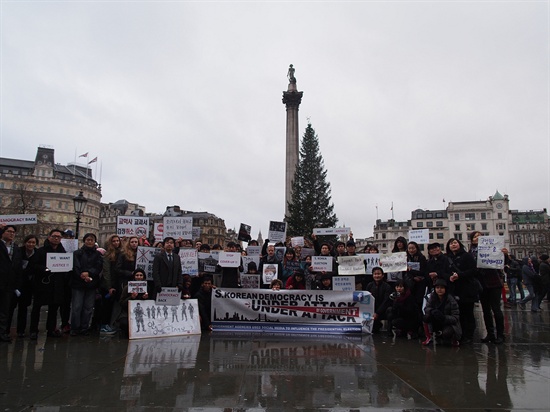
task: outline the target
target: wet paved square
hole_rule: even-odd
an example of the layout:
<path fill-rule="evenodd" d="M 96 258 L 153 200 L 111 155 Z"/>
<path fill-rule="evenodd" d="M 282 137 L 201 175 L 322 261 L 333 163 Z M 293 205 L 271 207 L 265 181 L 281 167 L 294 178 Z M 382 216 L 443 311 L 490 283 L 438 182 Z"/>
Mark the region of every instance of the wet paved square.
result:
<path fill-rule="evenodd" d="M 42 333 L 37 342 L 21 337 L 0 345 L 0 406 L 3 411 L 199 411 L 366 411 L 378 409 L 389 411 L 550 411 L 550 306 L 544 302 L 542 314 L 514 308 L 505 310 L 507 342 L 502 345 L 476 343 L 458 348 L 439 346 L 423 348 L 417 340 L 394 339 L 383 336 L 355 336 L 259 334 L 213 334 L 128 341 L 118 337 L 80 336 L 76 337 L 48 338 Z M 479 308 L 475 308 L 478 324 L 477 341 L 484 333 Z"/>

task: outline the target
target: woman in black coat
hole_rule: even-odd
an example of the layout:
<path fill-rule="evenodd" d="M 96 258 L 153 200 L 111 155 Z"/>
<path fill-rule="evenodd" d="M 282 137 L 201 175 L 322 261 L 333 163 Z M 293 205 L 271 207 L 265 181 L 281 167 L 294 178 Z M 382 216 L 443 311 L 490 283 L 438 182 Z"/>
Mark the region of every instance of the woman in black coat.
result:
<path fill-rule="evenodd" d="M 463 334 L 461 344 L 467 344 L 472 343 L 476 324 L 474 313 L 474 303 L 479 300 L 479 294 L 481 290 L 481 285 L 476 277 L 476 263 L 472 256 L 466 252 L 464 245 L 457 238 L 452 238 L 447 242 L 446 249 L 446 255 L 449 260 L 452 274 L 449 279 L 449 285 L 450 293 L 456 298 L 460 312 L 460 322 Z"/>

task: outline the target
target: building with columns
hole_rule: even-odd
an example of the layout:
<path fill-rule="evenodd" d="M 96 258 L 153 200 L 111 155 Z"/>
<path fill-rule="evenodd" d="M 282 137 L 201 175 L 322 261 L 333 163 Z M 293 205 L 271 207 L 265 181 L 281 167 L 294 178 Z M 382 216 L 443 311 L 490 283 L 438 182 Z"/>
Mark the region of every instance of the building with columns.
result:
<path fill-rule="evenodd" d="M 8 158 L 0 158 L 0 214 L 4 215 L 19 214 L 37 214 L 38 225 L 25 225 L 18 230 L 17 237 L 18 241 L 28 234 L 35 234 L 42 240 L 46 239 L 47 232 L 54 228 L 63 230 L 70 229 L 74 231 L 76 218 L 73 199 L 81 192 L 87 200 L 85 208 L 81 216 L 80 227 L 80 235 L 89 232 L 98 235 L 101 194 L 101 187 L 92 177 L 92 169 L 87 165 L 71 164 L 63 165 L 55 161 L 54 151 L 53 147 L 39 146 L 34 161 Z"/>

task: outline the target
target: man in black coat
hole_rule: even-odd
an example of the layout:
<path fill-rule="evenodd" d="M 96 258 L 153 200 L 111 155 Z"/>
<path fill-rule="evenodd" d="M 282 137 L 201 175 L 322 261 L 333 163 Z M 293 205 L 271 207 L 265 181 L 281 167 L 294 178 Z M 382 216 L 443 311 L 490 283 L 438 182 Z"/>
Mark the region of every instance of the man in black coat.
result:
<path fill-rule="evenodd" d="M 14 241 L 16 230 L 16 226 L 11 225 L 7 225 L 1 228 L 0 255 L 0 342 L 11 342 L 8 327 L 8 322 L 10 307 L 12 300 L 15 296 L 15 292 L 18 286 L 20 271 L 22 263 L 20 250 Z"/>
<path fill-rule="evenodd" d="M 178 254 L 174 253 L 175 241 L 173 237 L 166 237 L 163 242 L 164 246 L 164 250 L 155 256 L 153 263 L 153 279 L 156 293 L 160 292 L 162 287 L 177 287 L 180 291 L 183 286 L 183 280 L 181 260 Z"/>

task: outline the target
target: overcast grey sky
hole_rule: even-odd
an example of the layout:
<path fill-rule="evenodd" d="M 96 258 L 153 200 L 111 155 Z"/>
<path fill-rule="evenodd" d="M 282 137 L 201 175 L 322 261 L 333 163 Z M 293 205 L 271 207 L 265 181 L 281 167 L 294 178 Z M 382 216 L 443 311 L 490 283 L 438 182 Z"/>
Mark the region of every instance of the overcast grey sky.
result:
<path fill-rule="evenodd" d="M 483 200 L 498 190 L 509 195 L 511 209 L 541 209 L 550 205 L 549 80 L 549 7 L 547 1 L 487 2 L 416 2 L 328 2 L 34 1 L 1 2 L 1 157 L 34 160 L 38 145 L 53 145 L 57 163 L 74 162 L 75 151 L 99 158 L 104 203 L 124 199 L 146 206 L 147 211 L 162 213 L 169 204 L 188 210 L 207 211 L 224 219 L 229 229 L 243 222 L 252 225 L 253 237 L 261 230 L 265 239 L 269 220 L 283 219 L 286 110 L 281 101 L 289 63 L 295 66 L 298 89 L 304 92 L 299 114 L 301 136 L 309 119 L 317 133 L 340 226 L 350 226 L 357 238 L 371 235 L 377 212 L 380 219 L 390 219 L 392 200 L 396 220 L 409 220 L 412 209 L 442 209 L 443 201 Z"/>

